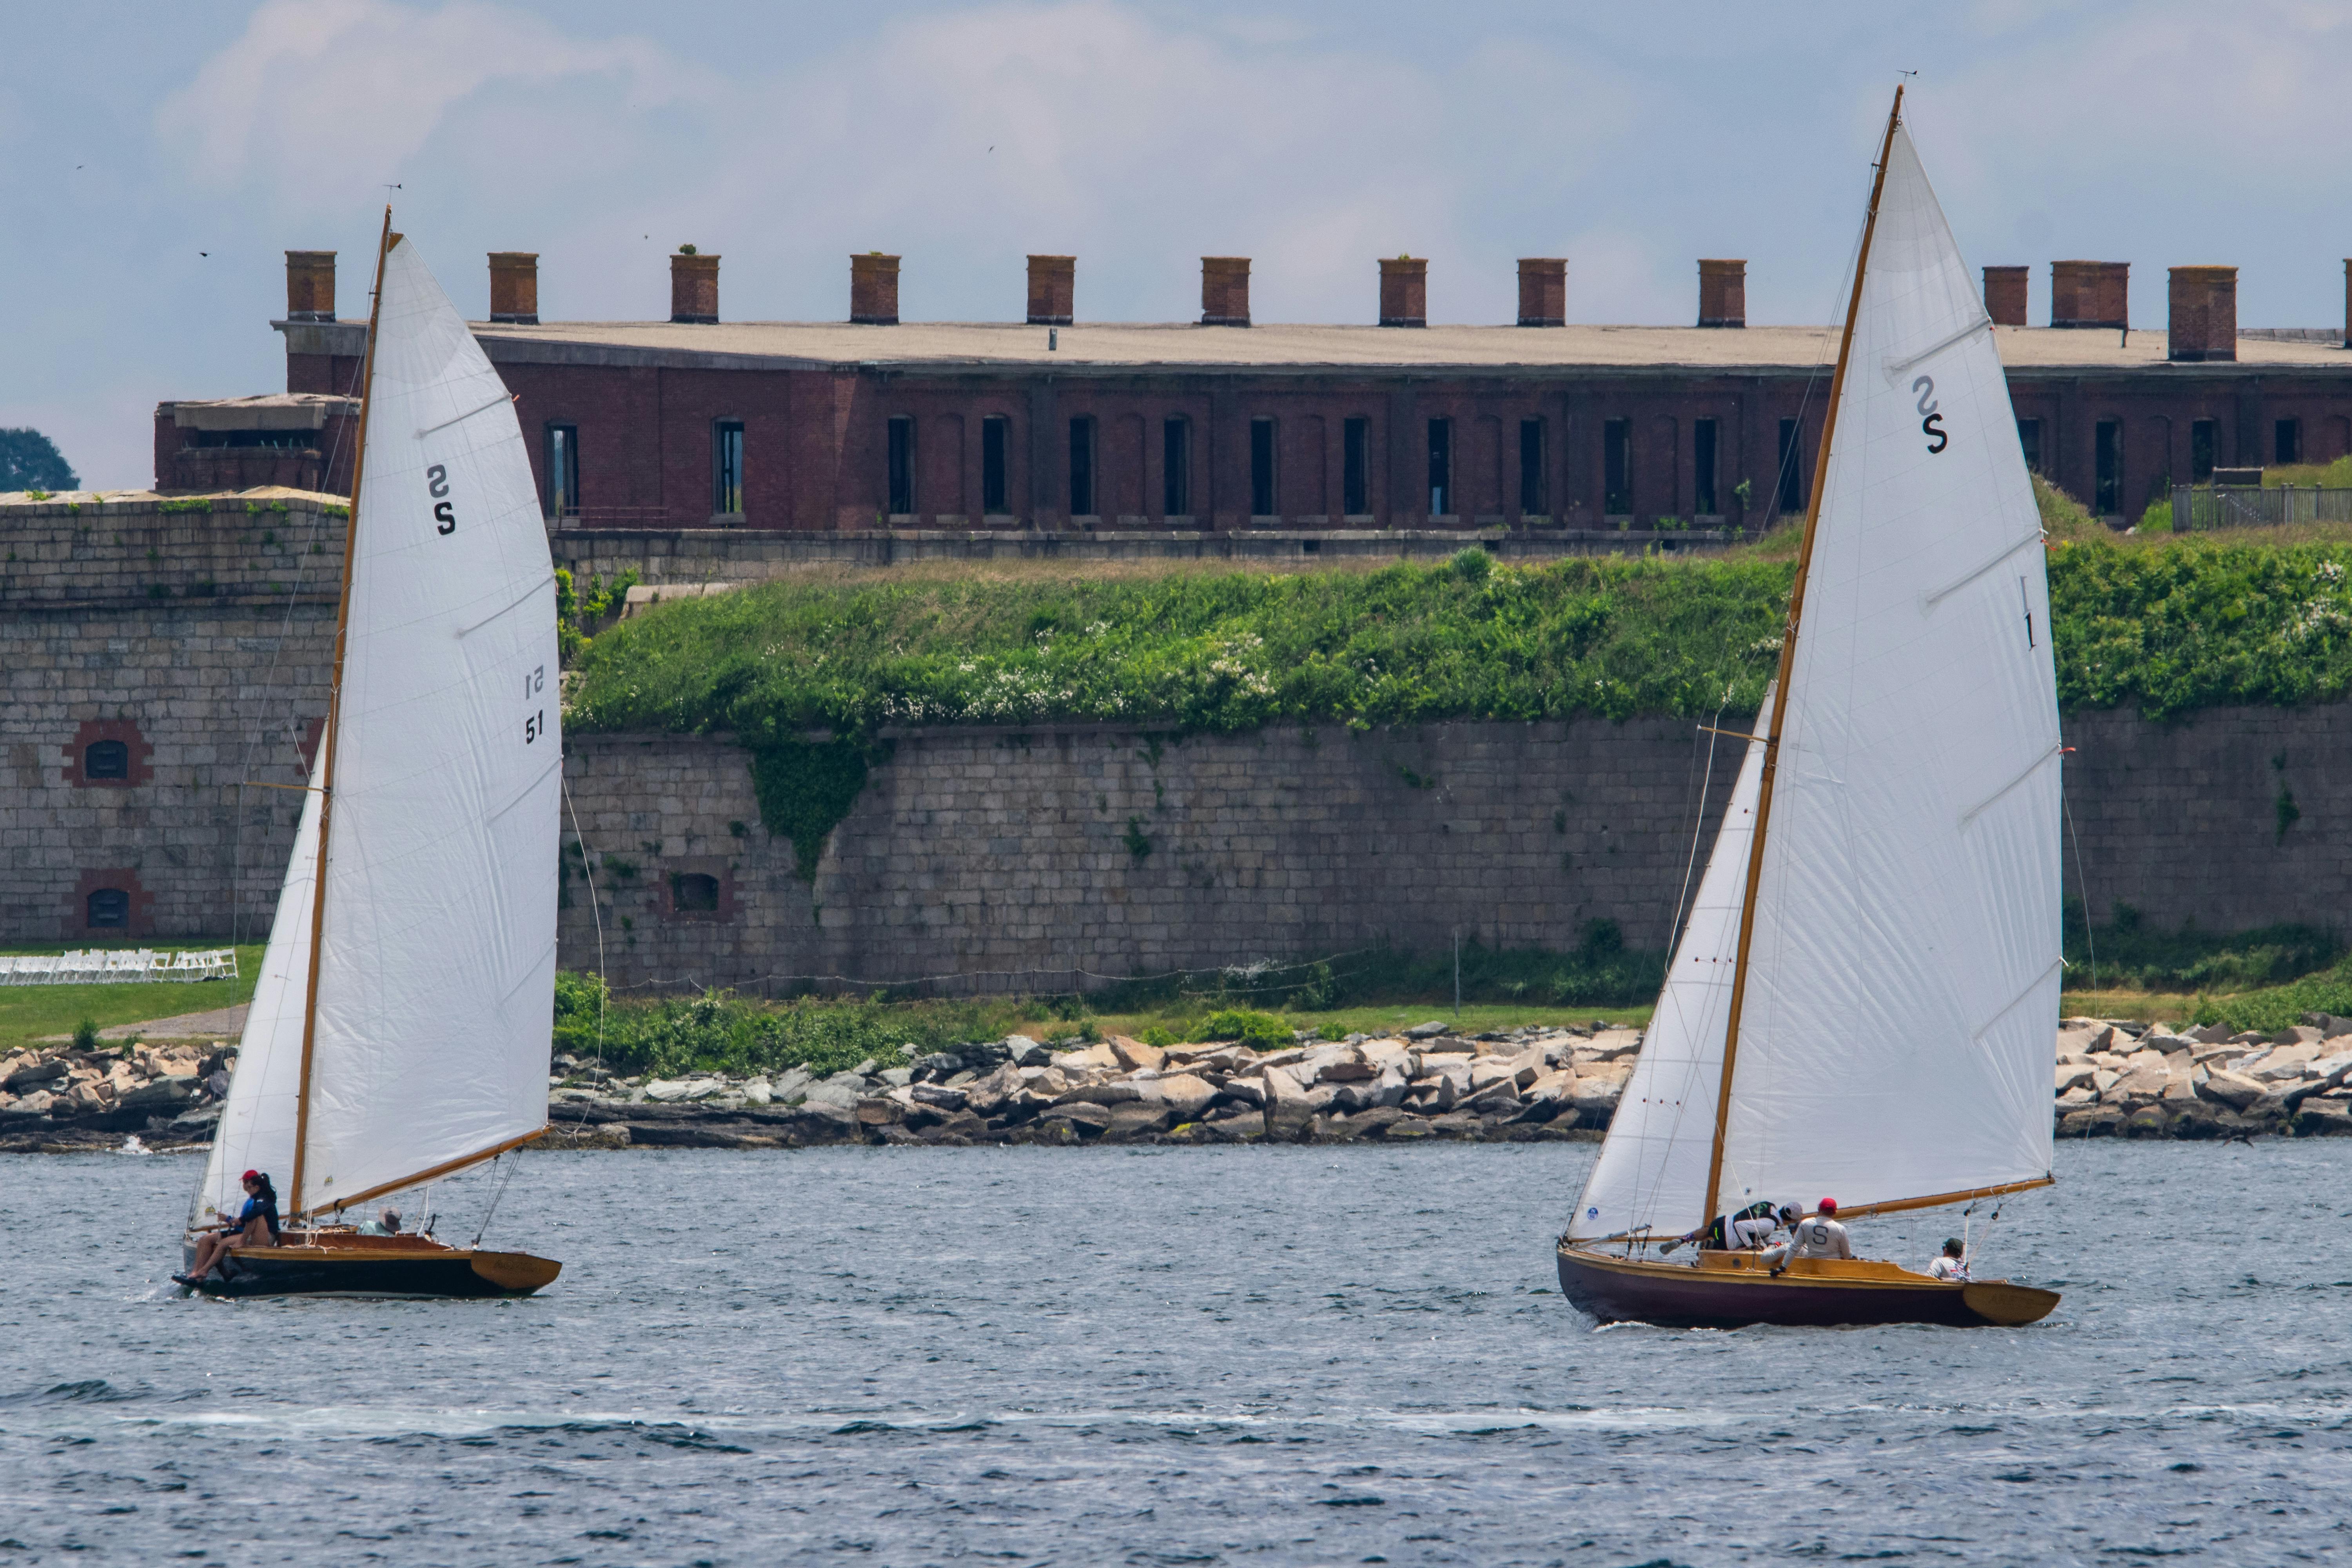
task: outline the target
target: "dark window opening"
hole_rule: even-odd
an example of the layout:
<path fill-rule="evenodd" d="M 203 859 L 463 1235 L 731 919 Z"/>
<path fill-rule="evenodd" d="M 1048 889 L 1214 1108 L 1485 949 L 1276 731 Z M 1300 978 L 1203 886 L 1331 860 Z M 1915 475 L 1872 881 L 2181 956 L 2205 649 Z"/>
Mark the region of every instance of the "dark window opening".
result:
<path fill-rule="evenodd" d="M 713 428 L 714 488 L 712 510 L 717 514 L 740 515 L 744 511 L 743 486 L 744 427 L 740 422 L 718 422 Z"/>
<path fill-rule="evenodd" d="M 1519 508 L 1523 516 L 1545 516 L 1549 514 L 1548 480 L 1546 462 L 1545 421 L 1538 419 L 1521 419 L 1519 426 Z"/>
<path fill-rule="evenodd" d="M 2302 460 L 2302 449 L 2300 420 L 2289 418 L 2274 421 L 2273 463 L 2283 465 L 2299 464 Z"/>
<path fill-rule="evenodd" d="M 1603 423 L 1603 512 L 1610 516 L 1630 516 L 1633 508 L 1632 486 L 1631 421 L 1627 419 L 1610 419 Z"/>
<path fill-rule="evenodd" d="M 2190 433 L 2191 484 L 2203 484 L 2210 481 L 2218 463 L 2218 422 L 2210 419 L 2192 421 Z"/>
<path fill-rule="evenodd" d="M 85 749 L 82 773 L 85 781 L 100 780 L 127 780 L 130 773 L 129 746 L 122 741 L 106 740 L 94 742 Z"/>
<path fill-rule="evenodd" d="M 87 926 L 95 929 L 124 929 L 128 927 L 131 900 L 128 891 L 116 889 L 100 889 L 91 892 L 87 899 Z"/>
<path fill-rule="evenodd" d="M 551 518 L 575 518 L 581 511 L 578 451 L 579 442 L 576 426 L 551 424 L 545 427 L 545 497 L 546 515 Z"/>
<path fill-rule="evenodd" d="M 2095 425 L 2095 512 L 2101 516 L 2119 513 L 2122 462 L 2122 430 L 2119 421 L 2100 421 Z"/>
<path fill-rule="evenodd" d="M 1188 518 L 1191 514 L 1189 478 L 1191 458 L 1189 421 L 1181 417 L 1170 417 L 1163 423 L 1163 516 Z"/>
<path fill-rule="evenodd" d="M 990 416 L 983 418 L 982 426 L 982 511 L 987 514 L 1004 514 L 1007 510 L 1007 453 L 1009 436 L 1009 419 L 1003 416 Z"/>
<path fill-rule="evenodd" d="M 1717 492 L 1717 421 L 1710 417 L 1694 420 L 1694 512 L 1701 517 L 1720 515 Z"/>
<path fill-rule="evenodd" d="M 1451 515 L 1453 497 L 1451 482 L 1452 426 L 1450 419 L 1438 418 L 1429 420 L 1427 425 L 1429 458 L 1429 510 L 1432 517 Z"/>
<path fill-rule="evenodd" d="M 2043 423 L 2038 418 L 2021 418 L 2016 421 L 2021 448 L 2025 466 L 2031 473 L 2042 473 L 2042 435 Z"/>
<path fill-rule="evenodd" d="M 719 885 L 717 878 L 709 874 L 687 873 L 672 877 L 673 910 L 678 913 L 717 912 L 719 905 Z"/>
<path fill-rule="evenodd" d="M 1093 516 L 1097 514 L 1096 489 L 1096 421 L 1089 416 L 1071 418 L 1069 429 L 1069 484 L 1070 511 L 1073 516 Z"/>
<path fill-rule="evenodd" d="M 1369 417 L 1347 417 L 1343 426 L 1343 514 L 1360 516 L 1370 514 L 1369 491 L 1370 464 Z"/>
<path fill-rule="evenodd" d="M 1776 510 L 1782 514 L 1801 515 L 1807 509 L 1808 500 L 1802 443 L 1801 422 L 1796 419 L 1783 419 L 1779 422 Z"/>
<path fill-rule="evenodd" d="M 1253 516 L 1277 516 L 1276 422 L 1268 416 L 1251 420 L 1251 504 Z"/>
<path fill-rule="evenodd" d="M 888 421 L 887 457 L 887 511 L 893 515 L 912 515 L 916 508 L 915 479 L 915 420 L 910 416 L 892 416 Z"/>

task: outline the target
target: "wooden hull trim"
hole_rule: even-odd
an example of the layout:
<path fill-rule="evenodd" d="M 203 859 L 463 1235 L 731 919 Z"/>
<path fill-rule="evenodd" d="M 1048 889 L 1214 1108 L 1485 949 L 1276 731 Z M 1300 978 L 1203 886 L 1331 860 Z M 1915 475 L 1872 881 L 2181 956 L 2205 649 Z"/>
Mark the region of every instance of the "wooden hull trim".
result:
<path fill-rule="evenodd" d="M 1601 1322 L 1635 1321 L 1673 1328 L 1736 1328 L 1757 1324 L 1819 1327 L 1910 1323 L 1958 1327 L 2020 1326 L 2041 1320 L 2060 1302 L 2057 1293 L 2003 1281 L 1945 1282 L 1883 1263 L 1801 1260 L 1777 1279 L 1748 1254 L 1704 1254 L 1698 1266 L 1607 1256 L 1578 1247 L 1561 1246 L 1556 1249 L 1560 1287 L 1572 1305 Z"/>

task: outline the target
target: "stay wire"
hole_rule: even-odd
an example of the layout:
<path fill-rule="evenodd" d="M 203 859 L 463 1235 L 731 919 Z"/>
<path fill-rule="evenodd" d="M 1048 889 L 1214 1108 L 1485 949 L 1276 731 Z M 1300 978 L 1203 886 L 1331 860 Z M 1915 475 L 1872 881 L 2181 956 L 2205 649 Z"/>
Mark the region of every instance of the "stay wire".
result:
<path fill-rule="evenodd" d="M 559 781 L 567 814 L 571 819 L 586 885 L 597 939 L 599 994 L 595 1066 L 601 1073 L 606 1007 L 610 986 L 605 970 L 606 961 L 604 942 L 601 923 L 601 908 L 593 879 L 593 862 L 568 788 L 568 781 L 559 772 Z"/>

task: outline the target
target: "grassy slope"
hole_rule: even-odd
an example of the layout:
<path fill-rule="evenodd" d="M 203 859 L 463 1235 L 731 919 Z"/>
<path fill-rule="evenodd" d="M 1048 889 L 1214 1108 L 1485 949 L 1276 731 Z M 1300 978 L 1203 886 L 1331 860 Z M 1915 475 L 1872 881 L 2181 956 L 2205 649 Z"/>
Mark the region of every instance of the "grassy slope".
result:
<path fill-rule="evenodd" d="M 1762 545 L 1713 560 L 1595 558 L 1507 567 L 1473 550 L 1451 563 L 1279 571 L 1179 562 L 1017 570 L 812 573 L 723 597 L 662 605 L 598 636 L 577 662 L 569 722 L 578 731 L 735 731 L 756 740 L 818 728 L 865 733 L 885 724 L 1102 720 L 1223 731 L 1312 720 L 1381 726 L 1450 719 L 1708 714 L 1753 707 L 1773 666 L 1794 541 L 1786 531 Z M 2352 531 L 2323 528 L 2237 536 L 2112 536 L 2056 491 L 2043 489 L 2061 705 L 2070 710 L 2132 706 L 2160 721 L 2216 705 L 2333 702 L 2352 686 Z"/>
<path fill-rule="evenodd" d="M 111 984 L 0 986 L 0 1055 L 14 1051 L 45 1037 L 69 1035 L 84 1018 L 102 1027 L 230 1006 L 251 999 L 264 948 L 254 945 L 237 947 L 239 978 L 234 981 L 145 983 Z M 45 948 L 17 951 L 56 951 Z"/>

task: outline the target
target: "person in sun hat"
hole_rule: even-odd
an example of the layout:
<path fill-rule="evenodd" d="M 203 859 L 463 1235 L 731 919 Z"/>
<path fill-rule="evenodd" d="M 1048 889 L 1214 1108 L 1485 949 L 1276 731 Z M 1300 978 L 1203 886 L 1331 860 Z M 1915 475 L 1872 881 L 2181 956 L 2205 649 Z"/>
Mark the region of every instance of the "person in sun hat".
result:
<path fill-rule="evenodd" d="M 1814 1214 L 1801 1218 L 1792 1228 L 1790 1240 L 1767 1251 L 1762 1257 L 1775 1277 L 1785 1271 L 1789 1261 L 1800 1258 L 1834 1258 L 1852 1259 L 1854 1256 L 1846 1227 L 1834 1218 L 1839 1206 L 1833 1197 L 1822 1198 Z"/>
<path fill-rule="evenodd" d="M 231 1247 L 267 1247 L 278 1245 L 278 1219 L 277 1195 L 268 1174 L 248 1169 L 240 1179 L 247 1200 L 236 1220 L 225 1224 L 216 1234 L 206 1236 L 197 1245 L 195 1258 L 187 1273 L 172 1276 L 175 1283 L 193 1288 L 215 1266 L 222 1263 Z"/>

